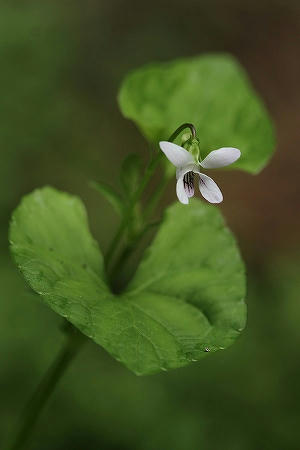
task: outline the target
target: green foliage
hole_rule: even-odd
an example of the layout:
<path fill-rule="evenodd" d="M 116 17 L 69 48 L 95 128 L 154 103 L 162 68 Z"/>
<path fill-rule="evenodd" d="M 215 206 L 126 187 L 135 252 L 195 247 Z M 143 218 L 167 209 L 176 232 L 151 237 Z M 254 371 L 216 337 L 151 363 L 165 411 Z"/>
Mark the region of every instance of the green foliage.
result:
<path fill-rule="evenodd" d="M 112 187 L 105 183 L 92 181 L 91 183 L 90 181 L 90 186 L 102 195 L 111 205 L 112 206 L 119 216 L 122 216 L 124 212 L 124 203 L 122 198 Z"/>
<path fill-rule="evenodd" d="M 11 224 L 10 233 L 11 250 L 18 267 L 29 284 L 53 310 L 62 315 L 137 374 L 148 374 L 162 370 L 183 366 L 204 356 L 208 352 L 228 347 L 245 325 L 245 282 L 244 269 L 234 239 L 224 224 L 219 210 L 195 200 L 188 209 L 177 203 L 167 210 L 163 224 L 125 292 L 117 296 L 110 291 L 106 281 L 102 256 L 89 231 L 85 209 L 80 200 L 68 194 L 46 187 L 26 196 L 14 213 Z"/>
<path fill-rule="evenodd" d="M 129 154 L 124 160 L 121 169 L 121 176 L 120 176 L 123 189 L 131 197 L 136 191 L 138 187 L 141 177 L 141 172 L 142 162 L 140 156 L 136 154 Z"/>
<path fill-rule="evenodd" d="M 261 101 L 252 88 L 243 69 L 232 56 L 225 54 L 206 54 L 201 56 L 164 63 L 151 64 L 136 70 L 127 76 L 124 81 L 119 94 L 119 105 L 124 116 L 134 121 L 146 137 L 155 144 L 160 140 L 166 140 L 181 123 L 189 122 L 193 123 L 197 130 L 200 141 L 202 158 L 210 151 L 222 147 L 235 147 L 241 149 L 242 157 L 232 166 L 253 173 L 257 173 L 266 165 L 274 150 L 274 141 L 273 128 L 269 117 Z"/>

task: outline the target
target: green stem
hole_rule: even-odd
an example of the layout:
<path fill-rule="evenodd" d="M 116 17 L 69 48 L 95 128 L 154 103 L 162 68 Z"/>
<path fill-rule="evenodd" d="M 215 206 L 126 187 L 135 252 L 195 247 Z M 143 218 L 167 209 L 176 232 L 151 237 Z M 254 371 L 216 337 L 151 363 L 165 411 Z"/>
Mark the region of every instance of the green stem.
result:
<path fill-rule="evenodd" d="M 169 180 L 169 179 L 166 175 L 162 177 L 162 178 L 156 189 L 152 195 L 151 198 L 147 204 L 143 215 L 145 222 L 150 218 L 152 214 L 160 200 L 168 184 Z"/>
<path fill-rule="evenodd" d="M 106 266 L 108 267 L 109 264 L 117 247 L 118 247 L 119 243 L 123 236 L 123 232 L 124 233 L 127 226 L 126 221 L 123 219 L 120 224 L 114 238 L 113 239 L 106 254 L 105 258 Z"/>
<path fill-rule="evenodd" d="M 115 251 L 126 229 L 131 216 L 131 212 L 137 202 L 140 198 L 149 182 L 154 172 L 162 157 L 162 153 L 158 153 L 152 160 L 146 170 L 143 181 L 132 200 L 126 215 L 122 221 L 106 255 L 106 265 L 108 266 Z M 117 269 L 121 267 L 131 254 L 134 248 L 133 242 L 136 246 L 137 245 L 147 230 L 147 224 L 144 229 L 134 238 L 132 242 L 127 245 L 122 252 L 120 258 L 112 269 L 110 279 L 116 273 Z M 157 205 L 168 183 L 168 179 L 165 175 L 154 193 L 146 208 L 144 215 L 144 219 L 147 220 Z M 189 128 L 194 139 L 196 136 L 196 130 L 193 124 L 189 123 L 184 123 L 175 130 L 173 134 L 169 137 L 168 141 L 173 142 L 184 129 Z"/>
<path fill-rule="evenodd" d="M 187 128 L 190 128 L 191 133 L 193 138 L 197 137 L 196 136 L 196 130 L 193 124 L 189 123 L 185 123 L 183 124 L 175 130 L 175 131 L 170 137 L 168 140 L 169 142 L 173 142 L 182 131 Z"/>
<path fill-rule="evenodd" d="M 137 246 L 148 231 L 155 226 L 159 224 L 159 222 L 147 224 L 147 220 L 150 218 L 153 211 L 156 207 L 164 192 L 169 180 L 168 177 L 164 176 L 153 194 L 145 209 L 144 215 L 144 220 L 146 224 L 142 229 L 131 241 L 123 250 L 116 264 L 113 268 L 110 274 L 110 280 L 112 281 L 117 273 L 122 268 L 125 263 L 130 257 Z"/>
<path fill-rule="evenodd" d="M 151 179 L 155 170 L 159 163 L 162 155 L 159 152 L 151 161 L 145 172 L 142 182 L 137 190 L 133 196 L 128 207 L 126 214 L 121 222 L 116 234 L 112 241 L 110 246 L 107 252 L 105 259 L 106 263 L 107 268 L 112 258 L 114 253 L 120 242 L 131 218 L 131 214 L 136 204 L 140 199 L 143 193 Z"/>
<path fill-rule="evenodd" d="M 130 257 L 143 237 L 147 234 L 148 231 L 155 227 L 159 225 L 160 222 L 155 222 L 153 223 L 147 224 L 131 241 L 127 246 L 125 246 L 120 255 L 117 262 L 112 269 L 111 273 L 110 274 L 110 280 L 111 284 L 117 277 L 118 272 L 121 270 L 125 263 Z M 112 287 L 115 288 L 115 286 Z"/>
<path fill-rule="evenodd" d="M 18 450 L 23 449 L 27 446 L 29 439 L 42 410 L 45 406 L 47 402 L 59 381 L 81 346 L 85 339 L 85 337 L 75 330 L 69 333 L 65 344 L 48 370 L 28 403 L 24 409 L 23 414 L 21 415 L 17 429 L 8 447 L 8 450 Z"/>
<path fill-rule="evenodd" d="M 108 267 L 115 252 L 127 228 L 128 224 L 130 220 L 132 211 L 136 204 L 140 199 L 152 176 L 162 157 L 162 153 L 160 152 L 152 159 L 144 174 L 143 180 L 141 184 L 133 197 L 127 210 L 127 212 L 120 224 L 115 236 L 113 239 L 105 257 L 106 265 Z M 155 197 L 151 200 L 146 212 L 147 219 L 152 212 L 161 197 L 166 186 L 168 181 L 165 177 L 162 184 L 161 182 L 160 188 L 154 193 Z M 175 130 L 173 134 L 169 137 L 168 141 L 173 142 L 184 129 L 189 128 L 193 137 L 196 137 L 196 130 L 193 124 L 189 123 L 184 123 Z"/>
<path fill-rule="evenodd" d="M 146 224 L 144 227 L 123 250 L 117 263 L 113 269 L 110 277 L 112 281 L 116 274 L 122 267 L 131 255 L 142 239 L 149 230 L 161 222 L 157 222 L 148 224 L 147 221 L 151 216 L 152 212 L 154 211 L 162 196 L 169 181 L 169 177 L 164 176 L 154 192 L 152 196 L 145 209 L 143 217 Z"/>

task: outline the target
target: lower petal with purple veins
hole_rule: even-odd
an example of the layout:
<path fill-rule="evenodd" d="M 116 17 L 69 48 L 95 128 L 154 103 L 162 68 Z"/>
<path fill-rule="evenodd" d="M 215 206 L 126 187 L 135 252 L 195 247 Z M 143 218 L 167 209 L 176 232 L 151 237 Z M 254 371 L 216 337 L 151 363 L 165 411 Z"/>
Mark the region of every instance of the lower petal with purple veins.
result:
<path fill-rule="evenodd" d="M 183 183 L 186 194 L 189 197 L 193 197 L 194 195 L 194 173 L 191 171 L 190 171 L 186 173 L 183 178 Z"/>

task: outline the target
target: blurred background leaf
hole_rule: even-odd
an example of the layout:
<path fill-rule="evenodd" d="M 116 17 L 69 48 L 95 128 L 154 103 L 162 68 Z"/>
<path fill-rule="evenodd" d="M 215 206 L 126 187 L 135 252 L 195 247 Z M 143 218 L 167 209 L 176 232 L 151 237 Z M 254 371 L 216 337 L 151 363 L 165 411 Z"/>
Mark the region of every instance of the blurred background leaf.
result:
<path fill-rule="evenodd" d="M 125 78 L 119 93 L 119 100 L 120 108 L 125 117 L 132 119 L 138 126 L 146 137 L 157 145 L 159 140 L 166 140 L 183 123 L 192 123 L 196 128 L 200 142 L 202 159 L 212 150 L 223 147 L 234 147 L 241 150 L 242 156 L 233 167 L 241 168 L 252 173 L 257 173 L 266 165 L 274 150 L 275 142 L 271 121 L 262 103 L 250 85 L 245 72 L 231 56 L 226 54 L 205 54 L 197 57 L 157 64 L 149 64 L 134 71 Z"/>

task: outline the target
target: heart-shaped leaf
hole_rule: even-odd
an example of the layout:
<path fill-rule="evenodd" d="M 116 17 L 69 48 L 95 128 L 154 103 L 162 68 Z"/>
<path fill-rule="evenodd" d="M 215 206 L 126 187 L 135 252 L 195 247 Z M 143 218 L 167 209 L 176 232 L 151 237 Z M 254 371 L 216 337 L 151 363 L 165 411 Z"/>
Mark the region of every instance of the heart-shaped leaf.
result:
<path fill-rule="evenodd" d="M 245 72 L 235 59 L 231 56 L 226 54 L 205 54 L 201 56 L 163 63 L 151 64 L 133 71 L 125 79 L 121 87 L 119 95 L 119 105 L 124 116 L 134 121 L 146 137 L 152 142 L 157 144 L 159 140 L 165 140 L 183 123 L 190 122 L 194 124 L 197 130 L 200 141 L 201 154 L 204 158 L 209 151 L 223 147 L 235 147 L 241 149 L 242 157 L 232 166 L 253 173 L 257 173 L 266 165 L 274 150 L 275 142 L 272 124 L 264 106 L 249 82 Z"/>
<path fill-rule="evenodd" d="M 102 256 L 89 231 L 85 209 L 80 200 L 68 194 L 46 187 L 26 196 L 13 214 L 10 232 L 11 249 L 17 265 L 30 285 L 53 310 L 65 317 L 85 334 L 90 337 L 137 374 L 147 374 L 167 369 L 183 366 L 194 360 L 198 360 L 209 351 L 215 351 L 231 344 L 245 325 L 245 281 L 244 268 L 233 237 L 224 224 L 218 209 L 195 200 L 187 207 L 178 203 L 168 208 L 162 225 L 125 292 L 117 296 L 111 292 L 106 282 Z"/>

